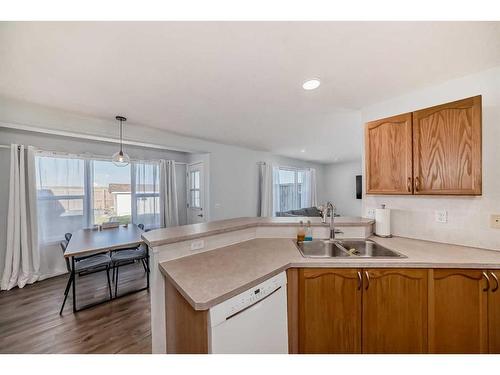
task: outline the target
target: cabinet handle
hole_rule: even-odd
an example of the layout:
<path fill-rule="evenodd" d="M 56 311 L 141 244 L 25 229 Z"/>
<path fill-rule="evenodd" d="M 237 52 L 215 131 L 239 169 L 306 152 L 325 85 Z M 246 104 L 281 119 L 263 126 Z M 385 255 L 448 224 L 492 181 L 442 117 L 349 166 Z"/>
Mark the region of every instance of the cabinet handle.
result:
<path fill-rule="evenodd" d="M 412 184 L 412 178 L 410 177 L 408 177 L 407 186 L 407 191 L 410 192 L 411 192 Z"/>
<path fill-rule="evenodd" d="M 484 272 L 482 273 L 487 282 L 487 283 L 486 287 L 482 290 L 486 292 L 487 291 L 490 289 L 490 279 L 488 275 L 487 276 L 486 272 Z"/>
<path fill-rule="evenodd" d="M 499 281 L 495 273 L 494 272 L 490 272 L 491 275 L 494 279 L 496 283 L 495 287 L 490 291 L 495 292 L 498 290 L 499 286 Z"/>
<path fill-rule="evenodd" d="M 357 272 L 358 278 L 358 286 L 357 290 L 361 290 L 362 286 L 362 275 L 360 271 Z"/>
<path fill-rule="evenodd" d="M 370 279 L 368 271 L 365 271 L 366 281 L 367 279 L 367 284 L 365 288 L 365 290 L 368 290 L 370 282 Z"/>
<path fill-rule="evenodd" d="M 415 190 L 417 193 L 420 189 L 420 181 L 418 176 L 416 176 L 415 179 Z"/>

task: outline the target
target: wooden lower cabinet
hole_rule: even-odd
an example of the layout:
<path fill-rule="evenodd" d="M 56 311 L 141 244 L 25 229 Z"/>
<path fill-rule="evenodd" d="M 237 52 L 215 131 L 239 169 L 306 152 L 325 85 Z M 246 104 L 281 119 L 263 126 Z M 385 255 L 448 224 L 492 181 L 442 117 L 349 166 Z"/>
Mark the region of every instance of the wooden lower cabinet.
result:
<path fill-rule="evenodd" d="M 362 353 L 427 353 L 427 328 L 428 273 L 427 269 L 373 269 L 364 271 L 363 309 L 362 316 Z"/>
<path fill-rule="evenodd" d="M 436 269 L 431 271 L 433 273 L 430 293 L 431 299 L 429 309 L 429 352 L 434 353 L 488 353 L 488 304 L 487 281 L 484 275 L 485 271 L 481 270 L 445 269 Z"/>
<path fill-rule="evenodd" d="M 352 269 L 301 269 L 299 275 L 299 353 L 425 353 L 427 349 L 427 287 L 428 279 L 427 270 L 389 269 L 372 270 Z"/>
<path fill-rule="evenodd" d="M 361 270 L 351 269 L 330 269 L 321 268 L 317 269 L 300 269 L 299 274 L 299 353 L 361 353 L 361 325 L 362 295 L 360 279 Z"/>
<path fill-rule="evenodd" d="M 169 354 L 207 354 L 209 351 L 209 338 L 208 334 L 209 324 L 208 310 L 200 311 L 194 310 L 181 294 L 180 294 L 172 283 L 166 280 L 165 283 L 165 299 L 166 337 L 167 349 Z"/>
<path fill-rule="evenodd" d="M 489 353 L 496 354 L 500 354 L 500 287 L 499 283 L 500 277 L 500 270 L 491 270 L 489 273 L 491 284 L 488 293 L 488 313 Z"/>

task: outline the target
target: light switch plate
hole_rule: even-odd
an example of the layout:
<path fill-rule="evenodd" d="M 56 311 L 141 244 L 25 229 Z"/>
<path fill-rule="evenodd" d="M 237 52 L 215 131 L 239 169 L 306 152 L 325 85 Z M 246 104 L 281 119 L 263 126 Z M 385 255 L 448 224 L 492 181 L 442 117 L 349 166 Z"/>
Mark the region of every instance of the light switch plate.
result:
<path fill-rule="evenodd" d="M 374 208 L 371 208 L 367 209 L 367 217 L 371 219 L 374 219 L 375 217 L 375 210 Z"/>
<path fill-rule="evenodd" d="M 494 214 L 490 215 L 490 226 L 491 228 L 500 229 L 500 214 Z"/>
<path fill-rule="evenodd" d="M 191 250 L 198 250 L 204 248 L 204 240 L 195 240 L 197 241 L 192 241 L 190 245 Z"/>
<path fill-rule="evenodd" d="M 448 219 L 448 215 L 446 210 L 436 210 L 435 213 L 435 221 L 439 223 L 447 223 Z"/>

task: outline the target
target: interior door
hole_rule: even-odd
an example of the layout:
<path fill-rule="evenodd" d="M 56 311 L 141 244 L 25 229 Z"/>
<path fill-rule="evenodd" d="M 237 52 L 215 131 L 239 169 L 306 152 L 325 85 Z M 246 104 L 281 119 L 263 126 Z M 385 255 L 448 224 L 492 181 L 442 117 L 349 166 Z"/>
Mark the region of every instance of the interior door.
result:
<path fill-rule="evenodd" d="M 412 113 L 405 114 L 371 122 L 366 124 L 365 129 L 365 138 L 366 194 L 413 194 L 412 179 Z"/>
<path fill-rule="evenodd" d="M 481 96 L 474 97 L 413 112 L 414 189 L 416 194 L 476 195 L 481 195 Z"/>
<path fill-rule="evenodd" d="M 320 269 L 301 269 L 299 275 L 299 353 L 319 353 L 323 354 L 344 353 L 361 353 L 361 270 L 355 269 Z"/>
<path fill-rule="evenodd" d="M 188 224 L 200 223 L 206 221 L 204 210 L 204 193 L 205 189 L 204 184 L 204 166 L 203 162 L 197 162 L 199 163 L 189 164 L 187 168 L 187 220 Z"/>
<path fill-rule="evenodd" d="M 428 311 L 427 305 L 428 297 L 428 271 L 424 269 L 373 269 L 364 271 L 363 310 L 362 316 L 363 333 L 362 337 L 363 345 L 363 353 L 426 353 L 427 349 Z"/>
<path fill-rule="evenodd" d="M 488 353 L 488 313 L 487 309 L 488 301 L 488 291 L 487 272 L 483 270 L 445 269 L 434 269 L 431 282 L 429 296 L 429 353 L 465 354 Z"/>

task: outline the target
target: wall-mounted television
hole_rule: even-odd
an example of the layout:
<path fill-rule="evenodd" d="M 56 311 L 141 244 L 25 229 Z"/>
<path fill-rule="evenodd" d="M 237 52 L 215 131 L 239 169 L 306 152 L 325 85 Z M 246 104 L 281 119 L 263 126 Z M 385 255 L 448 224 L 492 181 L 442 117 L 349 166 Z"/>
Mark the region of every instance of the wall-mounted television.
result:
<path fill-rule="evenodd" d="M 362 199 L 362 175 L 357 175 L 356 178 L 356 199 Z"/>

